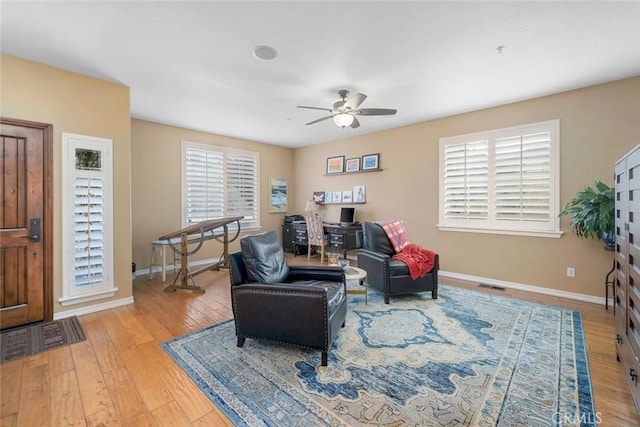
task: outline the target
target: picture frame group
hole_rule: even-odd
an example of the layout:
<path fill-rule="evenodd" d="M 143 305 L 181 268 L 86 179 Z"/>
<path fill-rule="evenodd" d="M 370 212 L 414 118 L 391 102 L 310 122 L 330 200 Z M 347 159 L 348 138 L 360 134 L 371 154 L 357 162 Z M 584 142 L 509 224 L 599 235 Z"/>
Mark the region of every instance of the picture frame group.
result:
<path fill-rule="evenodd" d="M 377 153 L 364 155 L 360 157 L 346 158 L 344 155 L 328 157 L 326 167 L 326 175 L 334 174 L 351 173 L 372 170 L 380 170 L 380 154 Z"/>
<path fill-rule="evenodd" d="M 362 203 L 366 203 L 366 194 L 364 185 L 355 185 L 352 190 L 340 191 L 315 191 L 313 194 L 313 201 L 318 204 L 341 204 Z"/>

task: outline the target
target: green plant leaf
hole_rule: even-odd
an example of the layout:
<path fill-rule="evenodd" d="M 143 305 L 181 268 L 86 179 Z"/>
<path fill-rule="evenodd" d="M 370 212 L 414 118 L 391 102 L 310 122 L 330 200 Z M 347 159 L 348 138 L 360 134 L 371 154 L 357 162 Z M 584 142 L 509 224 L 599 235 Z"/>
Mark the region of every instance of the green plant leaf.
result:
<path fill-rule="evenodd" d="M 594 187 L 587 186 L 584 190 L 578 192 L 574 198 L 568 202 L 564 204 L 559 216 L 568 215 L 573 215 L 570 222 L 571 229 L 578 237 L 585 238 L 594 238 L 601 239 L 606 233 L 613 233 L 615 218 L 615 189 L 598 180 L 594 180 Z"/>

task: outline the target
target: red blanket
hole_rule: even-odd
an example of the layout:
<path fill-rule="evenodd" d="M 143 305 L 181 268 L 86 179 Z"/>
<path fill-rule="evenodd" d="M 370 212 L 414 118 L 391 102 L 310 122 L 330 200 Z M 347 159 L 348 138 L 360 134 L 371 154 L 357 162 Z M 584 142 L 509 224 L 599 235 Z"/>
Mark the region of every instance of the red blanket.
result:
<path fill-rule="evenodd" d="M 436 253 L 417 244 L 410 243 L 399 253 L 393 256 L 392 258 L 405 262 L 408 266 L 410 274 L 412 279 L 416 279 L 422 277 L 433 269 Z"/>

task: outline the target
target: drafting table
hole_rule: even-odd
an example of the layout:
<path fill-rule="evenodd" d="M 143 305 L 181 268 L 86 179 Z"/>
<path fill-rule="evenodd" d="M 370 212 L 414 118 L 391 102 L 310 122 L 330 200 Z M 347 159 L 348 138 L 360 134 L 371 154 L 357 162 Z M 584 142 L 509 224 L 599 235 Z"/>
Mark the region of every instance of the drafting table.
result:
<path fill-rule="evenodd" d="M 233 241 L 239 236 L 240 230 L 240 221 L 244 216 L 237 216 L 205 221 L 195 224 L 189 226 L 158 238 L 162 241 L 168 241 L 169 245 L 176 255 L 180 256 L 181 260 L 180 269 L 174 280 L 172 285 L 165 287 L 164 292 L 171 292 L 181 289 L 190 290 L 197 293 L 202 293 L 206 292 L 195 283 L 194 276 L 209 270 L 216 270 L 229 267 L 228 258 L 228 244 Z M 188 257 L 198 252 L 202 247 L 204 242 L 215 238 L 218 242 L 223 243 L 223 253 L 221 259 L 194 272 L 189 271 L 188 261 Z M 232 239 L 229 239 L 228 227 L 232 222 L 237 222 L 237 230 Z M 179 247 L 176 247 L 177 239 L 179 237 Z M 192 285 L 187 282 L 191 279 Z M 190 245 L 195 247 L 189 249 Z"/>

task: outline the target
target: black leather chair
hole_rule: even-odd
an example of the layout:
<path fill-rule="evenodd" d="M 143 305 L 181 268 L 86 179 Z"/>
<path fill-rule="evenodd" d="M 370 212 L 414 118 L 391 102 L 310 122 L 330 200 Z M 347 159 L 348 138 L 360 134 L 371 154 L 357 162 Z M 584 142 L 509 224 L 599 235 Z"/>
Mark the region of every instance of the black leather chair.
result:
<path fill-rule="evenodd" d="M 411 279 L 408 266 L 403 261 L 391 259 L 396 253 L 383 227 L 377 223 L 366 222 L 362 224 L 363 232 L 363 247 L 358 250 L 358 267 L 367 271 L 368 285 L 379 290 L 384 294 L 384 303 L 389 304 L 391 296 L 410 294 L 421 292 L 431 292 L 433 300 L 437 298 L 438 282 L 439 256 L 435 255 L 434 265 L 431 271 L 421 278 Z"/>
<path fill-rule="evenodd" d="M 343 270 L 339 267 L 317 266 L 287 266 L 282 247 L 275 230 L 259 235 L 247 236 L 241 239 L 241 251 L 229 255 L 232 305 L 234 316 L 238 347 L 243 347 L 246 338 L 252 338 L 322 350 L 322 366 L 327 366 L 329 349 L 340 328 L 345 326 L 346 310 L 346 284 Z"/>

